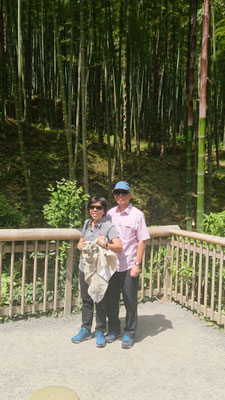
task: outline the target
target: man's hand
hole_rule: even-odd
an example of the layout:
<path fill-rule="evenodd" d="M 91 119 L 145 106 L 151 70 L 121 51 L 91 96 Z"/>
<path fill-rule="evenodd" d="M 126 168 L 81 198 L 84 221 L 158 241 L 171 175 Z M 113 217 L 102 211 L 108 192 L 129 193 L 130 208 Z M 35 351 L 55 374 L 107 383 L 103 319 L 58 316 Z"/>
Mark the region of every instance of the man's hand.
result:
<path fill-rule="evenodd" d="M 131 277 L 138 277 L 139 275 L 139 273 L 140 267 L 136 265 L 135 265 L 131 268 L 130 273 Z"/>

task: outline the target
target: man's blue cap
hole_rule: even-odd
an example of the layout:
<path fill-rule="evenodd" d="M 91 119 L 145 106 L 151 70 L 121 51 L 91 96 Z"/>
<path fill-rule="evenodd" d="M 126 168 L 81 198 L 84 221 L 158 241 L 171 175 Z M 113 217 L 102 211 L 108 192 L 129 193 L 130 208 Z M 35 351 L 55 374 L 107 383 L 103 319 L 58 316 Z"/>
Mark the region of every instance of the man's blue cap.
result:
<path fill-rule="evenodd" d="M 131 187 L 130 187 L 129 183 L 128 183 L 124 181 L 121 181 L 117 183 L 114 188 L 112 192 L 114 193 L 115 190 L 119 190 L 120 189 L 125 190 L 130 192 L 131 191 Z"/>

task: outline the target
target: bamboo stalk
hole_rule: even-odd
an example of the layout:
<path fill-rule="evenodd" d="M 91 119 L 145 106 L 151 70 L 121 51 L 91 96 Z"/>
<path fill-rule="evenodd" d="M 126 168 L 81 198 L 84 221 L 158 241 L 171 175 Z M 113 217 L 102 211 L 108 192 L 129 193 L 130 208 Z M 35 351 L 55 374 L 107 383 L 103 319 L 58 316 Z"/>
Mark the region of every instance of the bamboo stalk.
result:
<path fill-rule="evenodd" d="M 198 231 L 202 229 L 203 225 L 204 201 L 205 197 L 204 179 L 205 155 L 205 142 L 206 120 L 206 112 L 207 106 L 206 102 L 207 98 L 207 89 L 208 57 L 208 49 L 209 27 L 209 0 L 204 0 L 203 22 L 202 27 L 202 42 L 201 65 L 201 77 L 199 111 L 199 121 L 198 144 L 198 160 L 197 183 L 197 208 L 196 212 L 197 216 L 197 229 Z"/>

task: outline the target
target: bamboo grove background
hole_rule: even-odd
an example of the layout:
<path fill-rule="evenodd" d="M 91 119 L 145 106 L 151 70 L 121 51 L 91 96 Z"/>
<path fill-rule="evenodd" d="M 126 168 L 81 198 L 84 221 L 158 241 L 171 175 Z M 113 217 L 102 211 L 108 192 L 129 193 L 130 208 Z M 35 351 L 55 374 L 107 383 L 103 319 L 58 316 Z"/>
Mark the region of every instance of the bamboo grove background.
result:
<path fill-rule="evenodd" d="M 87 143 L 91 131 L 95 132 L 99 146 L 107 139 L 109 194 L 114 179 L 123 177 L 125 152 L 140 153 L 140 140 L 147 141 L 149 154 L 152 150 L 162 156 L 168 147 L 175 148 L 179 137 L 186 141 L 187 155 L 187 228 L 191 230 L 191 213 L 192 195 L 197 167 L 198 151 L 198 131 L 201 72 L 203 6 L 206 2 L 194 0 L 160 0 L 156 1 L 144 0 L 57 0 L 0 0 L 0 71 L 1 127 L 2 131 L 7 118 L 15 118 L 17 122 L 21 159 L 29 207 L 32 214 L 32 184 L 26 159 L 27 146 L 23 133 L 24 127 L 31 127 L 38 122 L 41 127 L 57 131 L 64 130 L 68 155 L 68 179 L 77 179 L 76 169 L 78 158 L 78 146 L 82 144 L 83 158 L 83 189 L 88 193 L 88 168 Z M 209 24 L 207 100 L 206 147 L 203 142 L 203 156 L 207 155 L 208 193 L 208 210 L 210 210 L 210 199 L 212 164 L 212 148 L 216 150 L 216 160 L 219 165 L 219 147 L 224 142 L 225 88 L 225 4 L 223 0 L 210 1 Z"/>

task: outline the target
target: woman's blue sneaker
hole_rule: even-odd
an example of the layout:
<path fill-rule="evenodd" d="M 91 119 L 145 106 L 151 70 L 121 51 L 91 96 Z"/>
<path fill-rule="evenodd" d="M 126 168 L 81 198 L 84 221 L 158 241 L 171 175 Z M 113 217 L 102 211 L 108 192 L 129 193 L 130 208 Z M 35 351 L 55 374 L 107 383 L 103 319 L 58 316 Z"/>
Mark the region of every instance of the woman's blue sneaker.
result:
<path fill-rule="evenodd" d="M 111 332 L 109 332 L 105 337 L 106 343 L 113 343 L 116 339 L 120 337 L 122 335 L 119 333 L 117 333 L 113 331 Z"/>
<path fill-rule="evenodd" d="M 77 335 L 73 336 L 71 339 L 72 342 L 75 343 L 79 343 L 83 341 L 88 340 L 92 338 L 91 332 L 85 328 L 83 328 L 85 327 L 81 328 Z"/>
<path fill-rule="evenodd" d="M 96 335 L 95 333 L 96 339 L 96 346 L 100 348 L 103 347 L 105 347 L 106 343 L 105 337 L 103 333 L 100 331 L 96 331 Z"/>
<path fill-rule="evenodd" d="M 127 335 L 124 335 L 122 339 L 122 348 L 126 349 L 130 349 L 133 345 L 134 343 L 134 339 Z"/>

